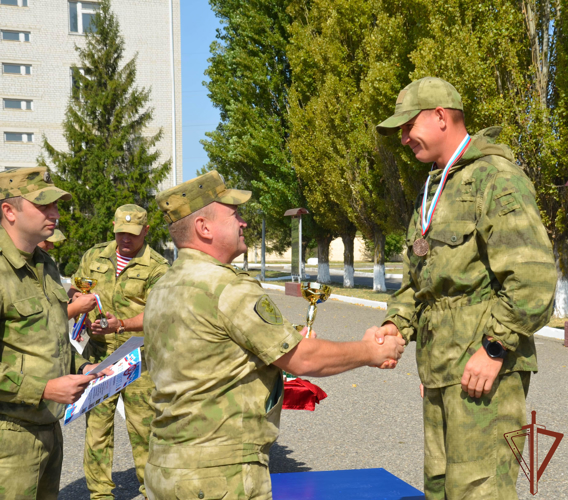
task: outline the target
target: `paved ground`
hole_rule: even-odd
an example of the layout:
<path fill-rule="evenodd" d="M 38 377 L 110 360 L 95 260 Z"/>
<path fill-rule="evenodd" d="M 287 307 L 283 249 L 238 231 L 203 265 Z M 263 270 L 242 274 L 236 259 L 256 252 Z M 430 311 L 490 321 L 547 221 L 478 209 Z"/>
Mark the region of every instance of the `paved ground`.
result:
<path fill-rule="evenodd" d="M 300 471 L 382 467 L 416 487 L 422 490 L 422 435 L 421 402 L 418 389 L 419 383 L 414 357 L 414 345 L 410 345 L 396 371 L 387 371 L 365 368 L 326 379 L 312 380 L 327 392 L 328 396 L 313 412 L 285 410 L 282 415 L 281 434 L 271 453 L 271 470 L 278 473 Z M 538 338 L 540 373 L 533 378 L 527 405 L 528 410 L 537 409 L 537 421 L 551 430 L 568 433 L 568 414 L 566 407 L 568 388 L 568 351 L 560 341 Z M 380 323 L 384 312 L 334 301 L 319 306 L 316 330 L 321 338 L 344 341 L 359 339 L 367 326 Z M 88 498 L 82 471 L 84 420 L 77 420 L 64 429 L 65 445 L 65 461 L 60 499 L 69 500 Z M 538 485 L 541 492 L 534 496 L 529 493 L 528 482 L 521 474 L 518 483 L 519 496 L 522 500 L 537 499 L 555 500 L 568 498 L 568 477 L 564 465 L 568 460 L 568 439 L 560 446 Z M 115 452 L 115 477 L 117 498 L 123 500 L 140 499 L 123 420 L 118 416 Z M 303 299 L 288 297 L 278 292 L 270 293 L 288 320 L 299 323 L 305 318 L 306 303 Z M 542 458 L 549 445 L 546 437 L 540 439 L 539 453 Z"/>

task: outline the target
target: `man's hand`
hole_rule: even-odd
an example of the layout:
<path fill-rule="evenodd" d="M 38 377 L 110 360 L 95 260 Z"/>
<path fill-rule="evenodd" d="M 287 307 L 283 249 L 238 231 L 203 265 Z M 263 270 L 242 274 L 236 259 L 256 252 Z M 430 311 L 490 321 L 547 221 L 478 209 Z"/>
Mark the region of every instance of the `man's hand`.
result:
<path fill-rule="evenodd" d="M 109 324 L 108 328 L 102 328 L 100 324 L 100 320 L 96 320 L 91 326 L 91 330 L 94 335 L 104 335 L 111 334 L 116 332 L 120 324 L 119 320 L 115 316 L 110 313 L 105 313 Z"/>
<path fill-rule="evenodd" d="M 388 322 L 380 328 L 375 326 L 371 328 L 377 329 L 375 331 L 375 339 L 379 344 L 383 344 L 385 337 L 389 335 L 398 337 L 402 339 L 402 336 L 399 331 L 397 327 L 392 323 Z M 379 368 L 384 369 L 394 369 L 397 365 L 397 361 L 393 359 L 384 362 Z"/>
<path fill-rule="evenodd" d="M 54 401 L 63 404 L 71 404 L 75 402 L 79 399 L 90 382 L 98 377 L 102 374 L 95 373 L 87 375 L 67 375 L 55 379 L 49 380 L 44 390 L 42 399 Z"/>
<path fill-rule="evenodd" d="M 462 390 L 467 393 L 471 398 L 479 398 L 484 394 L 488 394 L 491 390 L 493 384 L 499 373 L 503 363 L 503 358 L 491 358 L 482 346 L 470 359 L 467 363 L 461 381 Z"/>
<path fill-rule="evenodd" d="M 405 342 L 401 336 L 387 335 L 386 337 L 382 336 L 381 342 L 377 342 L 377 334 L 380 329 L 375 326 L 367 329 L 362 340 L 370 343 L 375 350 L 376 361 L 372 365 L 381 368 L 394 368 L 398 359 L 402 356 L 405 346 Z M 394 361 L 394 366 L 391 365 Z"/>
<path fill-rule="evenodd" d="M 97 306 L 96 298 L 94 294 L 76 294 L 68 308 L 73 310 L 72 317 L 76 316 L 80 314 L 87 313 L 93 310 Z"/>
<path fill-rule="evenodd" d="M 308 332 L 308 329 L 305 325 L 302 330 L 299 332 L 305 339 Z M 309 339 L 313 339 L 317 338 L 317 336 L 316 332 L 312 329 L 310 333 L 310 337 L 307 338 Z"/>

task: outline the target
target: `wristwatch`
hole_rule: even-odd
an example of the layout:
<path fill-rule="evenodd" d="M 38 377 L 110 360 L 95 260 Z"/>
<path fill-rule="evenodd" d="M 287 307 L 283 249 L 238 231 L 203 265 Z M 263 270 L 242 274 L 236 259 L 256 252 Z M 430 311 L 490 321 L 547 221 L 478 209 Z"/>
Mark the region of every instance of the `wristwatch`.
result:
<path fill-rule="evenodd" d="M 119 318 L 120 326 L 117 328 L 116 333 L 118 334 L 122 334 L 125 332 L 125 328 L 124 321 L 120 319 Z"/>
<path fill-rule="evenodd" d="M 499 358 L 503 359 L 506 357 L 507 351 L 499 342 L 495 341 L 491 341 L 485 336 L 482 341 L 482 344 L 485 350 L 489 357 L 494 358 Z"/>
<path fill-rule="evenodd" d="M 83 364 L 82 364 L 77 371 L 78 376 L 79 375 L 83 375 L 83 372 L 84 368 L 90 364 L 92 364 L 88 362 Z"/>

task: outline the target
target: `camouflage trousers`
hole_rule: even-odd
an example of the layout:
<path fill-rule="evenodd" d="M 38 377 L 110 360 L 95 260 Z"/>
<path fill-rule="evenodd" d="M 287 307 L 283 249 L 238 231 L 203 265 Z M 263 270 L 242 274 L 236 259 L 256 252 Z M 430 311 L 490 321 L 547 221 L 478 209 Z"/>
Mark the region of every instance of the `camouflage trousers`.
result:
<path fill-rule="evenodd" d="M 63 440 L 59 422 L 48 425 L 30 425 L 9 420 L 0 417 L 0 500 L 57 500 L 59 488 L 63 457 Z"/>
<path fill-rule="evenodd" d="M 423 401 L 425 442 L 424 447 L 424 488 L 426 500 L 517 500 L 516 485 L 519 466 L 504 437 L 505 433 L 519 429 L 526 424 L 526 411 L 525 400 L 530 380 L 530 372 L 513 372 L 497 378 L 490 393 L 478 399 L 472 399 L 457 385 L 436 389 L 425 388 Z"/>
<path fill-rule="evenodd" d="M 112 492 L 116 485 L 112 480 L 112 469 L 114 450 L 114 421 L 118 399 L 118 393 L 86 413 L 86 434 L 83 465 L 88 488 L 91 493 L 91 499 L 114 499 Z M 139 492 L 146 496 L 144 484 L 144 470 L 148 457 L 149 447 L 150 425 L 155 415 L 155 411 L 150 403 L 154 386 L 143 361 L 143 369 L 141 377 L 120 392 L 124 403 L 125 417 L 135 465 L 136 474 L 140 484 Z M 88 344 L 83 354 L 88 356 L 96 362 L 100 361 L 99 356 L 93 356 L 93 348 Z"/>
<path fill-rule="evenodd" d="M 176 469 L 160 467 L 147 463 L 145 477 L 148 500 L 185 500 L 195 498 L 233 500 L 272 500 L 271 481 L 268 466 L 256 462 L 198 469 Z"/>

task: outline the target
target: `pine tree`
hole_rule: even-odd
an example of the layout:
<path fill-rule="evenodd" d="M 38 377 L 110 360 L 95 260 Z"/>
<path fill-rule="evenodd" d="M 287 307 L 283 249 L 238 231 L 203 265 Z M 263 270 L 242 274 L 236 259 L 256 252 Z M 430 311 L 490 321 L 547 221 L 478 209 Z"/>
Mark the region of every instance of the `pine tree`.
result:
<path fill-rule="evenodd" d="M 171 160 L 159 163 L 160 151 L 155 148 L 163 133 L 161 129 L 154 135 L 144 134 L 152 119 L 154 110 L 148 106 L 151 91 L 135 86 L 136 72 L 136 56 L 122 66 L 124 56 L 125 42 L 120 32 L 119 23 L 111 9 L 110 0 L 102 0 L 91 30 L 86 33 L 84 47 L 76 47 L 80 63 L 72 68 L 74 84 L 63 125 L 68 151 L 58 151 L 44 138 L 43 143 L 44 153 L 39 159 L 40 164 L 52 166 L 56 185 L 74 195 L 70 202 L 60 202 L 60 228 L 67 237 L 67 242 L 55 251 L 55 256 L 62 264 L 62 270 L 67 276 L 75 271 L 83 253 L 95 244 L 114 239 L 112 220 L 116 207 L 133 202 L 147 210 L 150 230 L 147 240 L 155 248 L 159 250 L 168 233 L 154 198 L 159 186 L 171 170 Z"/>

